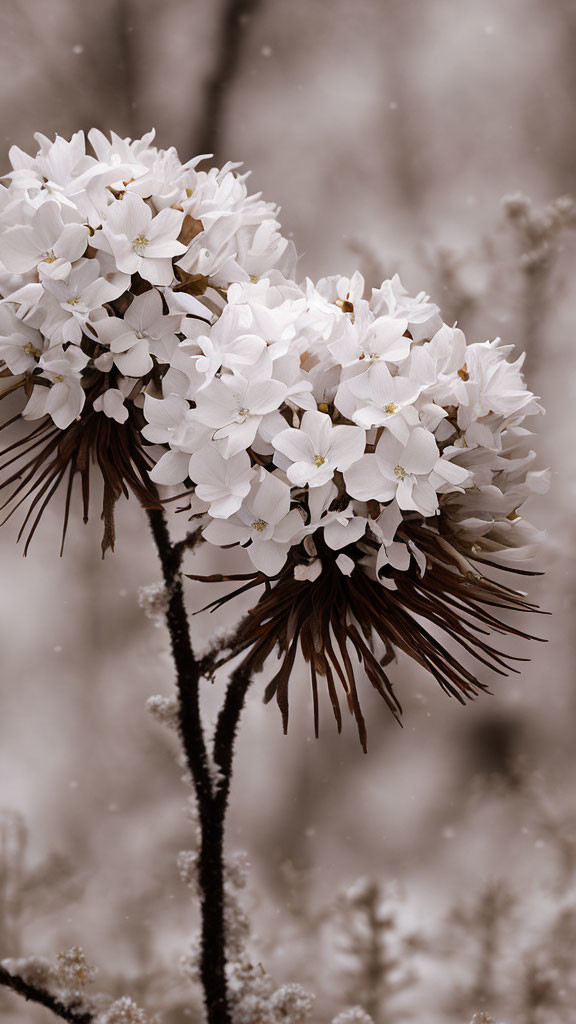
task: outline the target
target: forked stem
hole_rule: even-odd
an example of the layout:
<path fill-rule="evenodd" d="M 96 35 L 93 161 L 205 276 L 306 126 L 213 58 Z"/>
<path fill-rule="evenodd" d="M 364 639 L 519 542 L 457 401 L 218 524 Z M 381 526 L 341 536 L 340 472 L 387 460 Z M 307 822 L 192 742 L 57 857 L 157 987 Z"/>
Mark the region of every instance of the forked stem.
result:
<path fill-rule="evenodd" d="M 238 670 L 232 674 L 218 718 L 213 748 L 209 753 L 202 722 L 200 704 L 200 667 L 193 650 L 182 582 L 181 564 L 184 553 L 199 537 L 199 531 L 190 538 L 191 543 L 171 541 L 164 512 L 156 509 L 146 511 L 162 568 L 167 597 L 166 620 L 176 672 L 180 733 L 197 800 L 200 825 L 199 884 L 201 907 L 201 936 L 200 969 L 208 1024 L 232 1024 L 227 988 L 226 965 L 224 833 L 233 760 L 234 741 L 250 678 L 245 672 Z M 220 773 L 218 779 L 211 770 L 211 756 Z"/>
<path fill-rule="evenodd" d="M 224 816 L 215 798 L 208 753 L 200 712 L 200 671 L 191 643 L 188 615 L 186 611 L 181 572 L 182 550 L 171 542 L 163 510 L 148 510 L 147 514 L 161 564 L 167 595 L 166 622 L 170 637 L 172 654 L 176 671 L 180 733 L 197 800 L 201 836 L 198 868 L 202 923 L 201 931 L 200 973 L 204 994 L 208 1024 L 231 1024 L 226 978 L 224 860 Z"/>

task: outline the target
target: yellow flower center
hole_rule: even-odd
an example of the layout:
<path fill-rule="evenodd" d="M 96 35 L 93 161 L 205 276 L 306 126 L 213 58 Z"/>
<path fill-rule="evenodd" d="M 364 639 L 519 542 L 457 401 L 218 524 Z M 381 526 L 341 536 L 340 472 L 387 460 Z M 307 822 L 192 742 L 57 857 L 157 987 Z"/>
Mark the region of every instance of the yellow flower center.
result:
<path fill-rule="evenodd" d="M 73 306 L 77 305 L 80 301 L 79 297 L 74 297 L 67 300 L 67 304 Z"/>
<path fill-rule="evenodd" d="M 398 405 L 394 402 L 389 402 L 384 408 L 385 413 L 390 414 L 390 415 L 395 413 L 398 409 Z"/>
<path fill-rule="evenodd" d="M 25 346 L 24 351 L 27 354 L 35 357 L 36 358 L 41 355 L 41 350 L 37 348 L 30 342 Z"/>
<path fill-rule="evenodd" d="M 55 375 L 54 378 L 54 382 L 63 382 L 64 378 L 62 375 Z"/>
<path fill-rule="evenodd" d="M 314 462 L 315 464 L 318 468 L 325 464 L 325 458 L 321 455 L 317 454 L 314 458 Z"/>
<path fill-rule="evenodd" d="M 465 363 L 457 372 L 459 377 L 464 381 L 469 381 L 469 374 Z"/>
<path fill-rule="evenodd" d="M 149 239 L 140 232 L 132 242 L 134 248 L 145 248 L 149 243 Z"/>
<path fill-rule="evenodd" d="M 50 264 L 55 262 L 56 258 L 53 250 L 49 250 L 44 253 L 42 261 Z"/>
<path fill-rule="evenodd" d="M 394 468 L 394 473 L 397 479 L 403 481 L 406 477 L 406 472 L 404 468 L 398 463 Z"/>
<path fill-rule="evenodd" d="M 373 352 L 368 353 L 368 355 L 371 360 L 376 360 L 380 358 L 379 353 Z"/>
<path fill-rule="evenodd" d="M 249 408 L 245 407 L 241 407 L 238 412 L 239 416 L 246 418 L 250 415 L 250 411 Z"/>
<path fill-rule="evenodd" d="M 250 274 L 249 277 L 250 282 L 253 283 L 258 283 L 259 279 L 256 275 L 252 274 Z"/>
<path fill-rule="evenodd" d="M 263 532 L 267 526 L 267 522 L 261 519 L 258 519 L 252 523 L 252 528 L 259 532 Z"/>

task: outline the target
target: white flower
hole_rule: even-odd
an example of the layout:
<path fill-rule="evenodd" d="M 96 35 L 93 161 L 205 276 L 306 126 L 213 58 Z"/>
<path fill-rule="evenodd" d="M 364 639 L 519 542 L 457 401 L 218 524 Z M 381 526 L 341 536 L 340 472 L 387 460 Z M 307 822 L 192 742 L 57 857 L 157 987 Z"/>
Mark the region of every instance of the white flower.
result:
<path fill-rule="evenodd" d="M 204 324 L 199 321 L 189 320 L 182 323 L 183 331 L 190 340 L 182 341 L 182 350 L 190 351 L 197 371 L 205 376 L 203 388 L 207 386 L 222 367 L 238 373 L 270 377 L 272 369 L 272 362 L 269 355 L 263 363 L 261 358 L 267 351 L 267 343 L 262 337 L 246 332 L 247 311 L 240 306 L 227 306 L 207 336 Z M 194 354 L 194 348 L 201 350 L 201 355 Z"/>
<path fill-rule="evenodd" d="M 502 346 L 499 338 L 493 341 L 467 346 L 466 357 L 466 366 L 470 384 L 471 400 L 468 408 L 459 410 L 459 425 L 468 426 L 472 419 L 478 419 L 492 412 L 506 417 L 517 416 L 520 412 L 524 415 L 541 410 L 531 392 L 527 391 L 521 370 L 524 360 L 524 353 L 513 363 L 507 361 L 506 356 L 511 352 L 511 346 Z"/>
<path fill-rule="evenodd" d="M 310 523 L 302 528 L 298 536 L 299 539 L 322 528 L 326 544 L 333 550 L 338 550 L 359 540 L 365 532 L 368 521 L 366 517 L 356 514 L 351 501 L 344 509 L 338 508 L 330 511 L 330 507 L 338 495 L 338 490 L 331 481 L 321 486 L 313 489 L 308 496 L 308 505 L 310 513 Z"/>
<path fill-rule="evenodd" d="M 129 413 L 124 403 L 124 396 L 119 389 L 110 388 L 101 395 L 96 398 L 93 404 L 94 410 L 103 412 L 108 417 L 115 420 L 120 423 L 124 423 L 128 419 Z"/>
<path fill-rule="evenodd" d="M 207 441 L 208 432 L 195 421 L 188 402 L 182 396 L 171 394 L 160 400 L 146 394 L 144 401 L 144 415 L 147 422 L 142 429 L 143 437 L 154 444 L 168 444 L 171 448 L 161 456 L 151 473 L 151 477 L 156 483 L 168 485 L 182 482 L 187 478 L 190 453 Z"/>
<path fill-rule="evenodd" d="M 6 229 L 0 236 L 0 260 L 11 273 L 24 274 L 37 267 L 55 276 L 54 271 L 58 270 L 58 276 L 64 276 L 70 271 L 70 264 L 82 256 L 86 248 L 88 240 L 88 230 L 87 226 L 77 222 L 72 209 L 62 206 L 54 200 L 48 200 L 35 210 L 29 222 Z"/>
<path fill-rule="evenodd" d="M 0 302 L 0 359 L 4 360 L 11 373 L 15 375 L 33 370 L 36 366 L 39 358 L 47 346 L 47 342 L 41 333 L 18 318 L 15 314 L 14 308 L 8 302 Z"/>
<path fill-rule="evenodd" d="M 279 407 L 287 392 L 286 385 L 274 380 L 262 380 L 250 381 L 238 373 L 212 381 L 198 396 L 194 417 L 201 423 L 214 429 L 213 439 L 220 442 L 220 452 L 226 459 L 249 447 L 254 440 L 262 417 Z"/>
<path fill-rule="evenodd" d="M 238 306 L 245 309 L 250 316 L 245 325 L 266 341 L 275 359 L 286 353 L 297 332 L 296 324 L 306 305 L 306 299 L 302 291 L 295 283 L 284 278 L 277 274 L 273 282 L 268 278 L 258 280 L 252 279 L 247 282 L 231 284 L 227 292 L 228 309 L 232 309 Z"/>
<path fill-rule="evenodd" d="M 321 486 L 333 477 L 335 470 L 345 470 L 364 455 L 366 440 L 365 432 L 361 427 L 344 426 L 333 426 L 331 419 L 327 414 L 317 411 L 305 411 L 302 417 L 300 429 L 288 428 L 275 436 L 272 440 L 274 448 L 288 459 L 287 475 L 291 482 L 299 486 L 307 484 L 311 487 Z"/>
<path fill-rule="evenodd" d="M 424 386 L 416 380 L 401 376 L 393 376 L 385 363 L 377 362 L 365 373 L 345 381 L 341 384 L 335 399 L 335 403 L 342 413 L 367 430 L 374 426 L 386 425 L 393 430 L 391 420 L 408 407 L 412 406 Z"/>
<path fill-rule="evenodd" d="M 96 248 L 101 248 L 112 254 L 120 271 L 131 275 L 137 273 L 145 280 L 156 285 L 170 285 L 173 279 L 172 258 L 186 252 L 186 246 L 176 240 L 181 230 L 184 213 L 174 209 L 165 209 L 155 216 L 145 201 L 133 192 L 126 192 L 123 198 L 115 201 L 108 209 L 106 219 L 90 242 Z"/>
<path fill-rule="evenodd" d="M 22 415 L 27 419 L 36 419 L 49 414 L 58 428 L 64 429 L 79 416 L 84 405 L 85 397 L 80 378 L 81 372 L 88 362 L 88 357 L 76 347 L 72 346 L 65 350 L 60 346 L 55 346 L 42 355 L 39 360 L 39 367 L 44 371 L 43 376 L 52 383 L 50 387 L 36 385 Z"/>
<path fill-rule="evenodd" d="M 68 277 L 65 281 L 43 278 L 43 287 L 50 301 L 46 308 L 46 316 L 41 330 L 53 341 L 60 343 L 71 342 L 78 345 L 81 341 L 83 330 L 92 312 L 118 297 L 128 286 L 128 278 L 123 274 L 115 274 L 110 281 L 103 275 L 99 261 L 95 259 L 81 259 L 74 264 Z"/>
<path fill-rule="evenodd" d="M 178 344 L 177 333 L 180 329 L 182 317 L 176 314 L 164 315 L 162 297 L 158 291 L 153 288 L 134 297 L 122 318 L 112 317 L 92 318 L 99 341 L 109 347 L 114 356 L 114 362 L 122 372 L 129 376 L 143 376 L 152 368 L 151 355 L 156 355 L 164 362 L 169 360 Z"/>
<path fill-rule="evenodd" d="M 456 487 L 468 479 L 468 471 L 447 460 L 441 458 L 433 434 L 421 427 L 416 427 L 410 433 L 405 445 L 386 430 L 381 437 L 374 454 L 367 454 L 345 473 L 345 481 L 349 493 L 358 499 L 388 501 L 395 497 L 400 509 L 417 511 L 426 516 L 434 515 L 438 507 L 436 490 L 449 480 Z"/>
<path fill-rule="evenodd" d="M 247 551 L 255 567 L 268 575 L 275 575 L 284 564 L 292 539 L 303 522 L 297 510 L 290 511 L 290 488 L 273 474 L 262 469 L 257 479 L 252 484 L 249 494 L 237 512 L 226 519 L 215 519 L 203 530 L 203 536 L 212 544 L 223 545 L 235 543 L 249 544 Z"/>
<path fill-rule="evenodd" d="M 397 274 L 391 279 L 383 282 L 379 289 L 373 289 L 370 305 L 377 315 L 386 314 L 407 321 L 412 338 L 417 341 L 429 338 L 441 327 L 442 323 L 439 314 L 438 306 L 429 302 L 429 298 L 423 291 L 414 297 L 409 295 Z"/>
<path fill-rule="evenodd" d="M 146 160 L 155 136 L 154 128 L 140 139 L 132 140 L 128 138 L 123 139 L 114 132 L 110 131 L 110 141 L 99 129 L 93 128 L 88 133 L 88 138 L 100 162 L 108 166 L 115 166 L 120 168 L 129 163 L 145 171 L 147 167 Z"/>
<path fill-rule="evenodd" d="M 366 309 L 364 320 L 356 330 L 348 330 L 342 339 L 330 345 L 330 350 L 336 360 L 346 367 L 363 363 L 368 366 L 374 361 L 383 359 L 397 364 L 408 356 L 412 339 L 405 337 L 407 321 L 383 316 L 369 322 Z"/>
<path fill-rule="evenodd" d="M 214 518 L 225 519 L 237 511 L 248 494 L 254 474 L 248 454 L 243 451 L 227 459 L 223 458 L 213 444 L 203 447 L 190 456 L 188 476 L 196 485 L 196 495 L 203 501 L 210 503 L 209 513 Z"/>
<path fill-rule="evenodd" d="M 105 372 L 115 364 L 123 375 L 131 377 L 143 377 L 153 368 L 153 363 L 146 340 L 142 338 L 138 338 L 135 331 L 125 324 L 124 319 L 104 314 L 100 316 L 94 315 L 91 321 L 100 344 L 109 346 L 110 351 L 97 358 L 96 363 L 97 367 Z"/>

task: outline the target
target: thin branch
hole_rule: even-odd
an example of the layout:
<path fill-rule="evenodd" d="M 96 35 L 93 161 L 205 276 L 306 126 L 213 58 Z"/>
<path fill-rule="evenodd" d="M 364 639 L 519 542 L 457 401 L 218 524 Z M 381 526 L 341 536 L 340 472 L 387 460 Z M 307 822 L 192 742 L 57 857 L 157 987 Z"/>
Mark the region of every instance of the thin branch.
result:
<path fill-rule="evenodd" d="M 172 653 L 176 669 L 178 691 L 180 703 L 180 722 L 182 739 L 189 768 L 193 779 L 200 810 L 210 811 L 213 793 L 207 752 L 200 712 L 199 693 L 200 670 L 191 645 L 188 616 L 186 612 L 180 567 L 183 551 L 171 542 L 163 510 L 148 510 L 147 515 L 160 559 L 168 600 L 166 621 L 171 641 Z"/>
<path fill-rule="evenodd" d="M 173 658 L 176 670 L 179 707 L 180 733 L 197 798 L 201 836 L 198 874 L 202 923 L 200 966 L 208 1024 L 232 1024 L 227 994 L 224 865 L 224 804 L 216 799 L 211 776 L 210 765 L 201 718 L 199 693 L 200 669 L 192 648 L 188 617 L 185 606 L 181 570 L 181 563 L 185 546 L 172 544 L 163 510 L 148 510 L 147 514 L 161 564 L 168 598 L 166 622 L 169 631 Z"/>
<path fill-rule="evenodd" d="M 181 564 L 184 554 L 188 551 L 194 550 L 202 540 L 202 534 L 203 524 L 201 524 L 193 531 L 188 532 L 182 540 L 173 544 L 173 548 L 175 555 L 179 561 L 179 565 Z"/>
<path fill-rule="evenodd" d="M 222 780 L 217 791 L 217 798 L 222 815 L 225 815 L 228 801 L 236 736 L 240 718 L 244 705 L 246 695 L 252 680 L 252 675 L 241 666 L 232 673 L 229 681 L 224 702 L 218 716 L 213 745 L 213 757 L 221 772 Z"/>
<path fill-rule="evenodd" d="M 222 13 L 220 37 L 217 42 L 216 53 L 212 70 L 206 84 L 202 118 L 192 149 L 199 153 L 211 153 L 218 164 L 222 126 L 228 92 L 238 72 L 243 42 L 243 30 L 248 20 L 262 4 L 262 0 L 225 0 Z"/>
<path fill-rule="evenodd" d="M 11 974 L 0 963 L 0 984 L 22 996 L 27 1000 L 39 1004 L 52 1011 L 55 1015 L 71 1024 L 90 1024 L 95 1019 L 93 1014 L 88 1011 L 75 1010 L 65 1004 L 46 990 L 27 982 L 20 976 Z"/>
<path fill-rule="evenodd" d="M 130 0 L 117 0 L 116 7 L 117 29 L 117 35 L 119 42 L 119 69 L 121 80 L 121 89 L 124 99 L 126 111 L 126 121 L 128 130 L 133 138 L 136 134 L 134 129 L 136 120 L 136 92 L 135 69 L 133 37 L 132 10 Z"/>

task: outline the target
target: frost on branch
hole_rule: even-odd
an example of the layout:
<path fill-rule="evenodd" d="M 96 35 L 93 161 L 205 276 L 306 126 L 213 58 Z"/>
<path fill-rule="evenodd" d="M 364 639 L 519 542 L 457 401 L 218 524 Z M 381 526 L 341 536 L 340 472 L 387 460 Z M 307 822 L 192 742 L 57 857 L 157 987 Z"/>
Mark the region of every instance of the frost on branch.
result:
<path fill-rule="evenodd" d="M 372 1019 L 360 1006 L 354 1006 L 341 1012 L 332 1020 L 331 1024 L 374 1024 Z"/>
<path fill-rule="evenodd" d="M 504 625 L 501 612 L 534 610 L 524 594 L 491 577 L 494 568 L 523 573 L 539 538 L 518 510 L 531 494 L 546 490 L 546 475 L 535 468 L 529 423 L 543 409 L 524 381 L 521 361 L 501 339 L 468 342 L 460 328 L 443 322 L 438 308 L 423 292 L 411 296 L 396 275 L 369 289 L 361 274 L 299 280 L 293 244 L 282 235 L 275 206 L 250 193 L 237 164 L 202 171 L 199 156 L 182 163 L 174 150 L 157 150 L 152 133 L 133 141 L 93 130 L 67 140 L 36 135 L 39 148 L 33 157 L 14 147 L 0 217 L 0 374 L 21 435 L 0 453 L 0 488 L 6 488 L 9 514 L 28 503 L 23 528 L 29 544 L 47 502 L 62 484 L 65 496 L 64 535 L 72 508 L 74 477 L 82 478 L 82 515 L 89 516 L 91 474 L 103 478 L 104 551 L 115 543 L 114 506 L 131 490 L 146 509 L 158 509 L 174 498 L 202 521 L 198 531 L 209 546 L 244 548 L 244 571 L 191 578 L 239 583 L 239 593 L 257 588 L 259 598 L 236 632 L 207 654 L 206 671 L 242 654 L 240 672 L 253 675 L 276 650 L 282 663 L 266 688 L 266 700 L 276 699 L 287 729 L 291 670 L 299 650 L 309 667 L 315 729 L 320 729 L 320 681 L 340 729 L 343 702 L 355 719 L 361 743 L 366 749 L 367 732 L 357 687 L 357 663 L 397 718 L 401 710 L 388 667 L 400 651 L 409 655 L 451 695 L 463 702 L 487 687 L 483 679 L 436 640 L 436 626 L 497 675 L 515 671 L 514 660 L 489 641 L 491 632 L 527 636 L 518 625 Z M 166 608 L 161 589 L 143 595 L 144 606 L 154 617 Z M 515 202 L 508 213 L 524 224 L 527 212 Z M 547 219 L 571 218 L 573 213 L 561 205 Z"/>
<path fill-rule="evenodd" d="M 237 851 L 226 866 L 226 892 L 225 915 L 228 988 L 233 1024 L 303 1024 L 310 1019 L 315 998 L 296 983 L 288 983 L 277 988 L 272 977 L 247 949 L 250 943 L 250 923 L 240 901 L 240 893 L 246 886 L 249 867 L 245 852 Z M 183 974 L 193 982 L 198 982 L 200 949 L 199 937 L 195 937 L 191 944 L 187 955 L 182 959 L 181 966 Z M 187 886 L 197 884 L 197 854 L 192 851 L 182 851 L 179 856 L 178 863 L 182 879 Z"/>
<path fill-rule="evenodd" d="M 177 731 L 179 727 L 179 718 L 177 702 L 175 698 L 158 695 L 149 697 L 146 703 L 146 709 L 160 724 L 164 725 L 173 730 Z"/>
<path fill-rule="evenodd" d="M 27 983 L 35 987 L 44 989 L 58 986 L 58 967 L 46 957 L 34 956 L 17 958 L 6 958 L 1 961 L 2 966 L 11 974 L 19 976 Z"/>
<path fill-rule="evenodd" d="M 168 605 L 168 597 L 165 586 L 160 583 L 156 583 L 140 587 L 138 593 L 138 599 L 140 607 L 144 612 L 147 618 L 160 628 L 164 623 L 164 618 Z"/>
<path fill-rule="evenodd" d="M 95 1024 L 152 1024 L 150 1019 L 140 1007 L 129 997 L 122 997 L 114 1002 L 107 1010 L 97 1016 L 95 1020 Z"/>
<path fill-rule="evenodd" d="M 328 922 L 329 928 L 328 936 L 332 952 L 335 982 L 340 988 L 343 997 L 349 1004 L 359 1004 L 346 1011 L 351 1014 L 363 1012 L 366 1018 L 383 1024 L 401 1019 L 401 1012 L 396 1003 L 398 997 L 414 983 L 415 975 L 410 965 L 417 946 L 414 936 L 406 933 L 399 919 L 399 904 L 394 892 L 367 878 L 361 878 L 352 886 L 340 893 Z M 358 1024 L 364 1024 L 361 1017 Z"/>
<path fill-rule="evenodd" d="M 2 960 L 2 965 L 11 973 L 17 975 L 32 986 L 46 988 L 70 995 L 77 994 L 94 981 L 98 970 L 90 964 L 82 947 L 76 946 L 58 953 L 55 963 L 44 957 L 9 958 Z"/>

